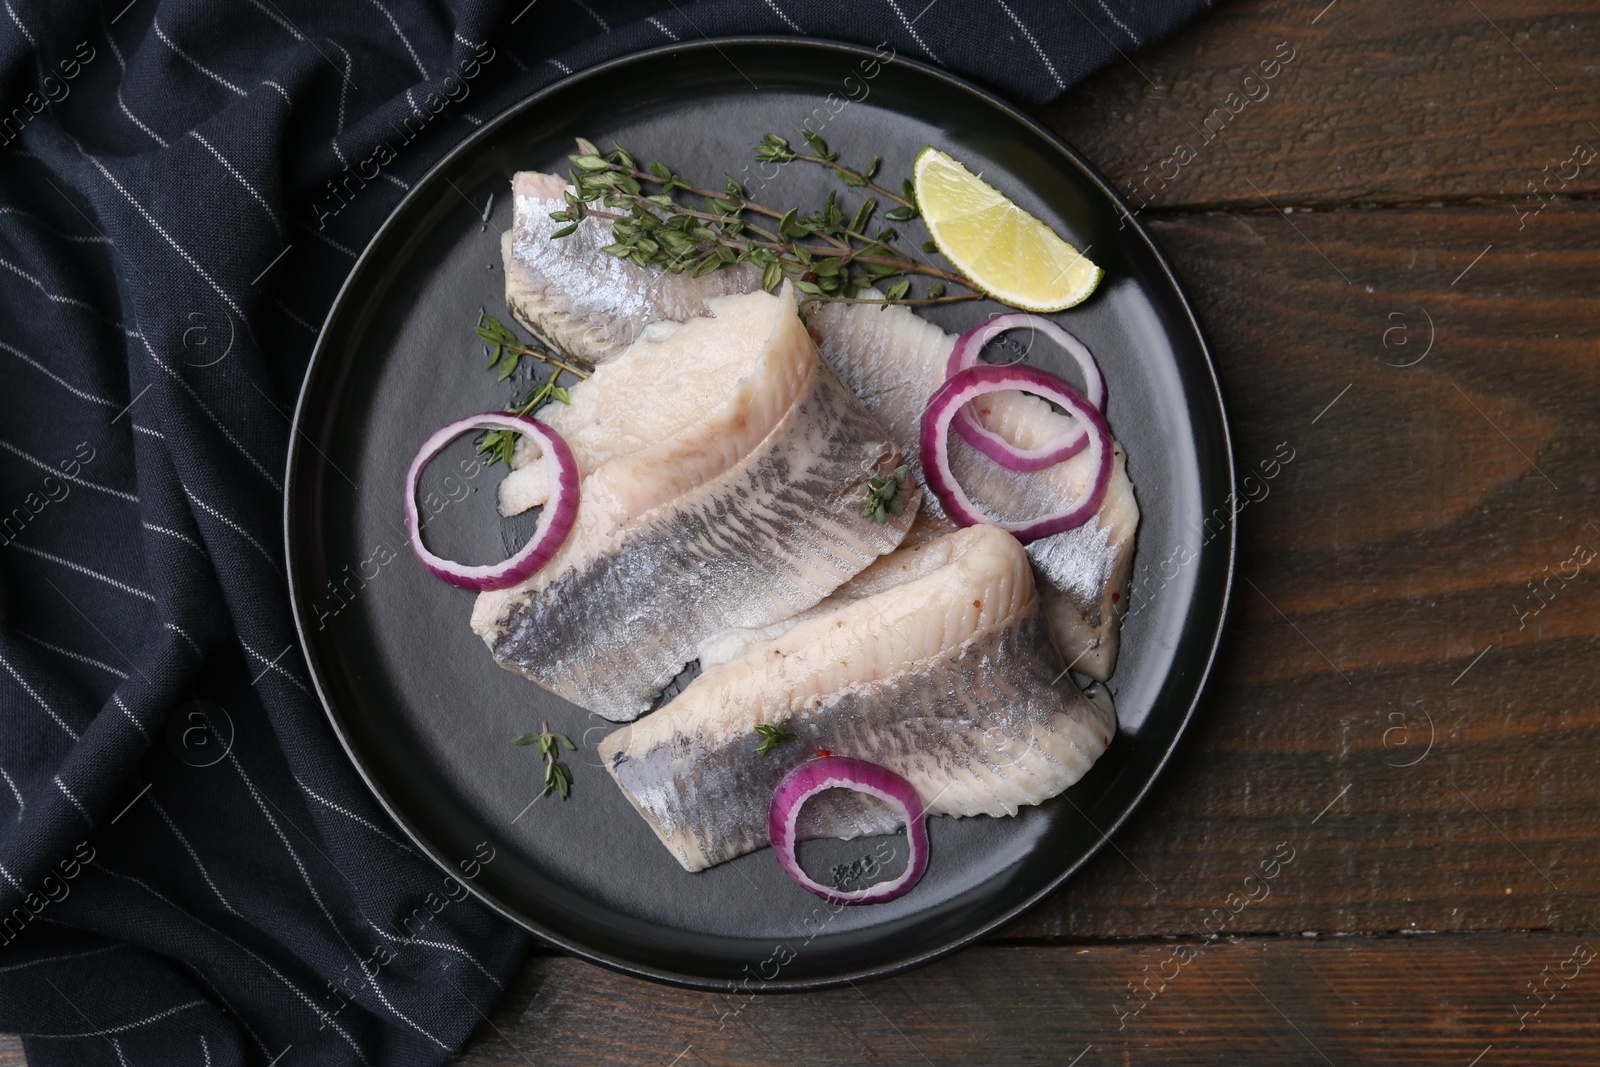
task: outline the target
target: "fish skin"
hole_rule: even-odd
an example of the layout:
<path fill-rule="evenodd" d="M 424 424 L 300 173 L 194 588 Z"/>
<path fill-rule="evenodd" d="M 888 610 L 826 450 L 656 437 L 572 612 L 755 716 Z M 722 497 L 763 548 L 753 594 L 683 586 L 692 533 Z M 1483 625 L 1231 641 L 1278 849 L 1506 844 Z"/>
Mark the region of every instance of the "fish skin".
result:
<path fill-rule="evenodd" d="M 1100 681 L 1108 680 L 1116 666 L 1121 618 L 1128 610 L 1128 590 L 1139 511 L 1121 445 L 1117 445 L 1105 503 L 1087 524 L 1028 544 L 1045 614 L 1060 652 L 1074 670 Z M 948 357 L 957 339 L 904 307 L 837 303 L 807 304 L 808 323 L 824 359 L 857 394 L 912 461 L 920 485 L 920 420 L 928 399 L 944 380 Z M 1090 475 L 1089 451 L 1042 472 L 1012 472 L 999 466 L 953 434 L 949 461 L 958 481 L 986 512 L 1001 520 L 1020 520 L 1059 510 L 1063 501 L 1080 495 Z M 1042 399 L 1016 391 L 985 395 L 980 421 L 1021 447 L 1035 447 L 1053 439 L 1073 424 Z M 906 542 L 913 544 L 957 528 L 930 493 Z"/>
<path fill-rule="evenodd" d="M 751 263 L 739 264 L 698 278 L 653 267 L 642 267 L 603 251 L 613 241 L 611 219 L 584 217 L 573 234 L 553 240 L 550 235 L 566 224 L 549 219 L 550 212 L 565 209 L 566 180 L 559 176 L 529 171 L 516 174 L 513 180 L 514 224 L 501 238 L 507 303 L 513 317 L 563 356 L 593 365 L 607 361 L 636 340 L 648 324 L 659 321 L 680 321 L 706 314 L 708 298 L 751 291 L 759 287 L 759 273 Z"/>
<path fill-rule="evenodd" d="M 933 567 L 913 568 L 909 581 L 862 598 L 842 597 L 836 610 L 816 612 L 776 639 L 754 644 L 736 658 L 699 676 L 668 706 L 602 740 L 598 753 L 621 789 L 684 868 L 694 872 L 768 845 L 768 808 L 778 783 L 787 772 L 822 749 L 867 760 L 901 774 L 916 788 L 931 815 L 1010 815 L 1058 794 L 1083 775 L 1109 744 L 1116 717 L 1084 696 L 1068 679 L 1040 615 L 1030 569 L 1020 544 L 998 527 L 977 526 L 889 555 L 874 566 L 880 573 L 922 552 L 946 553 Z M 883 808 L 837 792 L 807 805 L 801 837 L 887 832 L 895 823 Z M 776 722 L 796 737 L 757 756 L 755 725 Z"/>
<path fill-rule="evenodd" d="M 552 241 L 547 238 L 560 224 L 548 219 L 548 212 L 562 207 L 563 178 L 524 171 L 516 176 L 517 219 L 504 238 L 508 303 L 519 322 L 571 357 L 597 364 L 613 357 L 653 320 L 682 321 L 704 313 L 716 295 L 757 290 L 760 274 L 746 263 L 696 279 L 617 259 L 600 250 L 611 241 L 610 220 L 588 217 L 572 236 Z M 1112 676 L 1119 651 L 1120 624 L 1129 607 L 1128 595 L 1139 510 L 1120 446 L 1106 500 L 1093 522 L 1029 545 L 1046 616 L 1059 649 L 1075 670 L 1102 682 Z M 955 338 L 905 307 L 823 302 L 808 305 L 808 322 L 824 358 L 886 428 L 922 481 L 919 462 L 920 418 L 928 399 L 941 383 Z M 1001 469 L 953 436 L 950 462 L 960 482 L 999 519 L 1024 518 L 1055 510 L 1082 486 L 1087 475 L 1086 456 L 1050 472 L 1020 474 Z M 1065 420 L 1037 398 L 1018 393 L 998 393 L 986 398 L 993 414 L 982 421 L 1024 447 L 1048 441 L 1062 430 Z M 543 502 L 543 472 L 531 470 L 507 482 L 501 498 L 507 515 Z M 925 494 L 919 519 L 907 536 L 913 544 L 957 529 L 932 494 Z"/>
<path fill-rule="evenodd" d="M 556 559 L 518 588 L 479 595 L 472 625 L 504 666 L 615 722 L 639 716 L 694 656 L 697 645 L 723 629 L 763 627 L 810 607 L 899 543 L 915 516 L 919 494 L 908 488 L 902 513 L 877 524 L 859 513 L 869 475 L 887 473 L 904 461 L 891 440 L 820 359 L 797 317 L 789 287 L 777 298 L 752 293 L 750 297 L 774 303 L 773 335 L 759 364 L 705 420 L 650 448 L 604 463 L 580 483 L 579 517 Z"/>

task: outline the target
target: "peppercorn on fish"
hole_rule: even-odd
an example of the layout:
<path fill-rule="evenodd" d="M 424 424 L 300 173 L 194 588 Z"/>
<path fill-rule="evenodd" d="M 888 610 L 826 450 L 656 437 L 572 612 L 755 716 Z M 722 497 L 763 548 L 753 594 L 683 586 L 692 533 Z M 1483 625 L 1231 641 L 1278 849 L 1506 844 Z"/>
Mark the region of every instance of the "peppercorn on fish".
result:
<path fill-rule="evenodd" d="M 890 554 L 774 638 L 755 643 L 701 674 L 664 708 L 604 738 L 598 749 L 604 765 L 659 838 L 686 869 L 694 872 L 768 845 L 768 810 L 777 784 L 791 768 L 822 750 L 875 762 L 907 778 L 932 814 L 1006 816 L 1056 795 L 1078 780 L 1105 750 L 1116 727 L 1114 713 L 1083 696 L 1069 678 L 1044 626 L 1027 556 L 1013 536 L 993 526 L 975 526 Z M 815 798 L 802 814 L 801 837 L 850 837 L 893 830 L 895 823 L 885 808 L 857 794 L 832 791 Z M 756 725 L 773 725 L 789 737 L 758 756 Z"/>
<path fill-rule="evenodd" d="M 823 363 L 798 317 L 791 287 L 776 296 L 760 292 L 711 299 L 706 317 L 652 326 L 642 339 L 570 390 L 570 405 L 550 404 L 539 415 L 567 438 L 581 476 L 576 526 L 552 561 L 518 586 L 478 595 L 471 623 L 502 665 L 607 718 L 623 722 L 640 714 L 696 654 L 696 646 L 722 630 L 768 626 L 810 607 L 901 542 L 916 512 L 919 494 L 913 485 L 903 489 L 879 522 L 862 514 L 870 478 L 890 475 L 904 460 L 890 438 Z M 501 495 L 507 513 L 543 497 L 514 487 Z"/>
<path fill-rule="evenodd" d="M 639 338 L 647 325 L 661 321 L 685 321 L 708 313 L 708 299 L 757 289 L 760 275 L 750 264 L 741 264 L 694 279 L 688 272 L 673 273 L 654 266 L 641 266 L 603 251 L 613 243 L 611 219 L 590 216 L 583 219 L 572 234 L 552 240 L 552 233 L 567 224 L 550 219 L 549 213 L 565 209 L 566 180 L 558 176 L 532 171 L 516 173 L 513 182 L 513 226 L 501 237 L 507 303 L 512 316 L 557 351 L 573 359 L 595 365 L 605 361 Z"/>

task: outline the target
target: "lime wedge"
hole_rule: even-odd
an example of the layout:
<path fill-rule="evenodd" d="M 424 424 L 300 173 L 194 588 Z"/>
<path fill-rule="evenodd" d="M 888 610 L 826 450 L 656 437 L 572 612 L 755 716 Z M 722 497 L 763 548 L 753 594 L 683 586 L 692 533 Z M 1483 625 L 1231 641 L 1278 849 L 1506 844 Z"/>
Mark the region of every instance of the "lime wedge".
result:
<path fill-rule="evenodd" d="M 1004 304 L 1036 312 L 1054 312 L 1077 305 L 1094 292 L 1105 272 L 1049 228 L 947 154 L 930 146 L 917 155 L 912 176 L 918 207 L 937 247 L 977 288 Z"/>

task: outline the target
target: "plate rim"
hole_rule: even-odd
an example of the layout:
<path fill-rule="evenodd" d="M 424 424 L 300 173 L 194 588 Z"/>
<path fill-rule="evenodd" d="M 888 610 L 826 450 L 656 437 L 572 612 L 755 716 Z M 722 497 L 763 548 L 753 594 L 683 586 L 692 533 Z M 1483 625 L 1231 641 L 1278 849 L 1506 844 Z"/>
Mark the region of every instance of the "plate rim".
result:
<path fill-rule="evenodd" d="M 1202 664 L 1193 684 L 1193 693 L 1161 755 L 1117 817 L 1098 832 L 1099 839 L 1038 890 L 965 933 L 907 957 L 830 976 L 765 980 L 755 992 L 774 993 L 819 991 L 896 976 L 958 952 L 991 935 L 1055 893 L 1098 855 L 1139 807 L 1165 771 L 1187 734 L 1208 688 L 1232 607 L 1237 561 L 1237 478 L 1230 420 L 1211 349 L 1192 302 L 1163 251 L 1111 183 L 1073 145 L 998 94 L 942 67 L 896 53 L 894 62 L 936 80 L 1017 122 L 1086 176 L 1122 216 L 1125 226 L 1138 236 L 1173 293 L 1193 334 L 1210 388 L 1206 401 L 1215 400 L 1226 478 L 1228 516 L 1221 598 Z M 330 326 L 370 264 L 374 251 L 413 200 L 431 188 L 437 176 L 517 117 L 574 84 L 595 79 L 642 60 L 686 53 L 720 52 L 722 46 L 788 48 L 882 59 L 871 46 L 834 39 L 753 34 L 708 37 L 639 49 L 572 72 L 515 101 L 451 147 L 411 185 L 366 242 L 329 305 L 304 372 L 294 407 L 285 467 L 283 521 L 286 581 L 296 636 L 316 697 L 345 756 L 385 813 L 427 859 L 454 878 L 454 866 L 401 815 L 354 750 L 311 654 L 303 603 L 297 592 L 297 554 L 292 533 L 296 522 L 296 468 L 303 460 L 304 421 L 315 376 L 332 358 L 328 353 Z M 612 971 L 673 986 L 711 992 L 727 992 L 728 981 L 650 967 L 579 943 L 501 903 L 471 880 L 457 879 L 479 902 L 515 926 L 554 947 Z"/>

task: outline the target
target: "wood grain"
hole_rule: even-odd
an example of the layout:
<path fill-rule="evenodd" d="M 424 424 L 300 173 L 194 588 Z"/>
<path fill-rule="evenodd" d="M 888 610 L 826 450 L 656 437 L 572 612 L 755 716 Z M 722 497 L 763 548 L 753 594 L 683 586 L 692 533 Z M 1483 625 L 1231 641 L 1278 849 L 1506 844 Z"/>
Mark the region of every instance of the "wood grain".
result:
<path fill-rule="evenodd" d="M 1208 214 L 1165 219 L 1154 227 L 1200 307 L 1230 407 L 1240 472 L 1254 467 L 1260 498 L 1244 505 L 1236 598 L 1222 653 L 1194 732 L 1141 812 L 1086 873 L 1003 935 L 1092 937 L 1183 933 L 1238 886 L 1254 859 L 1286 840 L 1299 854 L 1270 897 L 1234 920 L 1234 931 L 1496 930 L 1572 926 L 1600 910 L 1600 883 L 1589 857 L 1600 810 L 1590 779 L 1600 751 L 1600 560 L 1534 595 L 1527 582 L 1556 575 L 1580 543 L 1600 552 L 1600 501 L 1595 497 L 1600 368 L 1579 354 L 1600 348 L 1600 298 L 1583 263 L 1600 245 L 1600 209 L 1570 204 L 1524 237 L 1488 208 L 1294 213 L 1294 228 L 1280 215 Z M 1296 457 L 1269 481 L 1258 467 L 1287 441 Z M 1418 364 L 1428 338 L 1424 309 L 1437 327 L 1432 350 Z M 1138 574 L 1160 565 L 1160 551 L 1137 561 Z M 1456 282 L 1459 273 L 1492 240 L 1496 246 Z"/>
<path fill-rule="evenodd" d="M 1494 199 L 1509 217 L 1547 167 L 1561 163 L 1580 141 L 1600 150 L 1600 115 L 1593 107 L 1600 84 L 1595 58 L 1600 39 L 1600 8 L 1570 0 L 1504 0 L 1476 5 L 1466 0 L 1423 4 L 1274 0 L 1221 5 L 1161 46 L 1120 60 L 1038 113 L 1126 192 L 1132 185 L 1156 209 L 1203 205 L 1264 208 L 1264 196 L 1279 204 L 1403 204 Z M 1593 196 L 1600 188 L 1600 160 L 1563 185 L 1556 181 L 1540 196 Z M 1273 61 L 1282 43 L 1294 56 L 1265 81 L 1259 64 Z M 1179 145 L 1187 145 L 1196 158 L 1180 166 Z"/>
<path fill-rule="evenodd" d="M 1096 1065 L 1158 1061 L 1166 1065 L 1383 1063 L 1492 1066 L 1591 1063 L 1600 1013 L 1600 963 L 1584 961 L 1600 949 L 1600 937 L 1591 932 L 1387 938 L 1255 938 L 1236 941 L 1119 943 L 1050 948 L 985 945 L 890 981 L 816 994 L 750 997 L 697 993 L 654 985 L 563 958 L 541 957 L 528 968 L 458 1062 L 465 1067 L 542 1063 L 625 1064 L 863 1064 Z"/>

